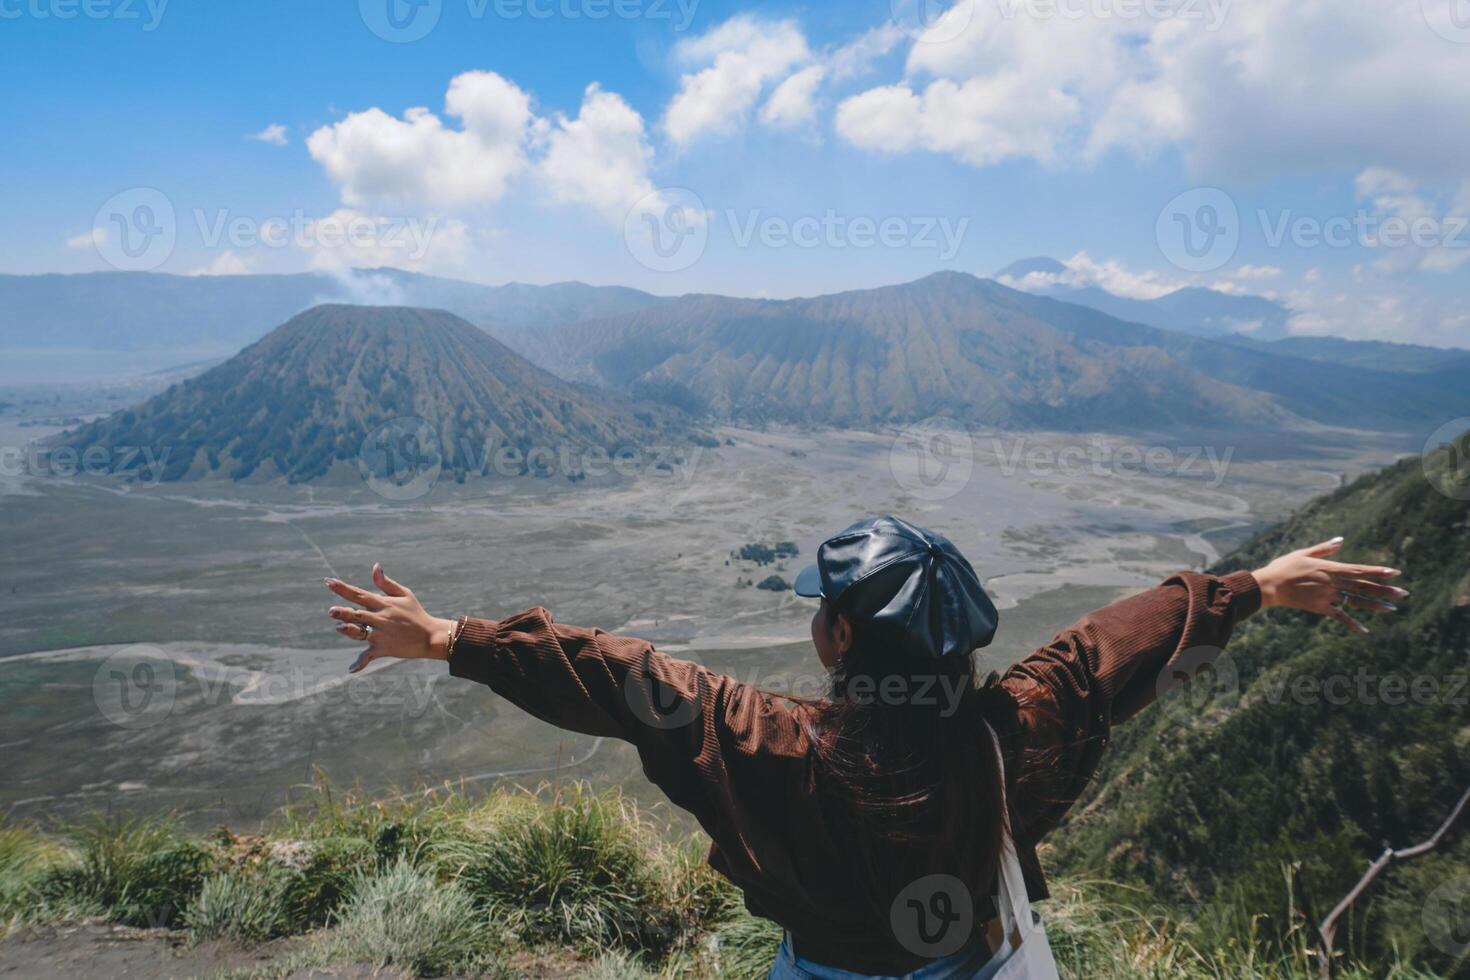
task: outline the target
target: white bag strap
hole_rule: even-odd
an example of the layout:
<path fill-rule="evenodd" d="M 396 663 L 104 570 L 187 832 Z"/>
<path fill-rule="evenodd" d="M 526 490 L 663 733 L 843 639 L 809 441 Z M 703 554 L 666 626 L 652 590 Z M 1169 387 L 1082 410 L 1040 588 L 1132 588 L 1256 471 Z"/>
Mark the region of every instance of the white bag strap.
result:
<path fill-rule="evenodd" d="M 998 737 L 987 720 L 986 727 L 991 737 L 998 764 L 1002 812 L 1007 822 L 1003 837 L 998 877 L 999 891 L 997 910 L 1006 938 L 1016 934 L 1023 938 L 1031 931 L 1034 925 L 1030 903 L 1010 827 L 1005 791 L 1005 764 Z"/>

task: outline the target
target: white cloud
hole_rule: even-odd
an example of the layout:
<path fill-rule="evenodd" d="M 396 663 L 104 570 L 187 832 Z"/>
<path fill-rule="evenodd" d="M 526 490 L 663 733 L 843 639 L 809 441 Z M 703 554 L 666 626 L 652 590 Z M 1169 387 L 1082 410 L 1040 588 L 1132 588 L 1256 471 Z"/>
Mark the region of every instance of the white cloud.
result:
<path fill-rule="evenodd" d="M 1448 202 L 1420 189 L 1408 175 L 1386 167 L 1369 167 L 1358 173 L 1354 183 L 1357 196 L 1367 209 L 1363 224 L 1365 243 L 1377 253 L 1370 267 L 1375 272 L 1392 276 L 1411 270 L 1447 272 L 1457 269 L 1470 258 L 1470 179 L 1462 182 L 1458 194 Z"/>
<path fill-rule="evenodd" d="M 958 0 L 909 51 L 905 78 L 852 97 L 839 110 L 839 131 L 859 146 L 877 149 L 896 136 L 899 149 L 938 151 L 981 166 L 1018 156 L 1048 163 L 1087 163 L 1114 151 L 1146 156 L 1166 147 L 1179 147 L 1194 173 L 1213 179 L 1262 178 L 1382 165 L 1422 180 L 1459 179 L 1470 151 L 1470 85 L 1465 84 L 1465 48 L 1437 35 L 1426 25 L 1419 0 L 1387 0 L 1350 4 L 1326 0 L 1234 4 L 1228 0 L 1160 0 L 1160 4 L 1045 4 L 1031 0 Z M 1042 107 L 1041 119 L 1003 106 L 996 93 Z M 883 114 L 882 122 L 864 119 L 870 111 Z"/>
<path fill-rule="evenodd" d="M 1071 125 L 1079 110 L 1076 98 L 1059 90 L 1031 90 L 1023 75 L 1012 73 L 970 79 L 961 83 L 940 78 L 917 94 L 907 83 L 873 89 L 842 101 L 837 110 L 837 132 L 854 145 L 878 152 L 899 152 L 923 148 L 949 153 L 972 165 L 983 166 L 1018 157 L 1032 157 L 1047 163 L 1055 157 L 1057 134 Z"/>
<path fill-rule="evenodd" d="M 278 146 L 286 146 L 288 141 L 285 125 L 273 123 L 256 133 L 247 135 L 247 139 L 267 143 Z"/>
<path fill-rule="evenodd" d="M 767 85 L 811 59 L 811 53 L 803 33 L 793 20 L 769 21 L 742 14 L 723 23 L 699 37 L 681 41 L 674 50 L 676 61 L 693 70 L 682 76 L 679 89 L 665 111 L 663 126 L 674 144 L 684 146 L 703 136 L 731 133 L 746 121 Z"/>
<path fill-rule="evenodd" d="M 772 127 L 789 129 L 812 126 L 816 120 L 817 112 L 816 93 L 828 70 L 821 65 L 811 65 L 791 75 L 775 89 L 762 108 L 760 116 L 761 122 Z"/>
<path fill-rule="evenodd" d="M 620 223 L 634 204 L 655 190 L 648 174 L 653 152 L 647 142 L 644 121 L 618 94 L 602 91 L 596 83 L 587 87 L 579 114 L 574 120 L 559 115 L 546 134 L 546 152 L 537 169 L 553 200 L 588 205 Z"/>
<path fill-rule="evenodd" d="M 235 252 L 223 252 L 205 266 L 195 268 L 187 274 L 191 276 L 211 276 L 244 275 L 249 274 L 255 271 L 255 262 L 250 258 Z"/>
<path fill-rule="evenodd" d="M 821 90 L 824 85 L 844 81 L 868 73 L 876 61 L 896 48 L 905 35 L 895 24 L 889 22 L 866 31 L 850 42 L 816 55 L 811 63 L 800 66 L 775 87 L 762 106 L 759 116 L 761 124 L 777 129 L 814 131 L 821 109 Z"/>
<path fill-rule="evenodd" d="M 1234 280 L 1255 280 L 1274 279 L 1280 277 L 1284 271 L 1279 267 L 1266 265 L 1255 265 L 1245 264 L 1230 270 L 1230 278 Z"/>
<path fill-rule="evenodd" d="M 1072 275 L 1090 284 L 1096 285 L 1117 296 L 1147 300 L 1168 294 L 1184 287 L 1190 283 L 1168 277 L 1151 270 L 1130 270 L 1119 260 L 1095 261 L 1083 250 L 1063 262 Z"/>
<path fill-rule="evenodd" d="M 354 207 L 376 202 L 410 205 L 442 205 L 488 203 L 502 198 L 511 179 L 527 167 L 526 151 L 533 123 L 530 95 L 494 72 L 472 71 L 454 77 L 445 98 L 445 115 L 459 119 L 462 128 L 452 129 L 426 108 L 410 108 L 400 120 L 377 108 L 351 114 L 336 124 L 317 129 L 307 140 L 308 150 L 340 188 L 343 202 Z"/>
<path fill-rule="evenodd" d="M 587 206 L 620 223 L 632 206 L 655 190 L 649 175 L 653 154 L 643 117 L 620 96 L 593 83 L 585 89 L 582 105 L 575 119 L 559 113 L 548 119 L 534 115 L 531 95 L 498 74 L 476 70 L 456 76 L 449 85 L 445 103 L 446 115 L 460 119 L 460 129 L 448 128 L 440 118 L 424 108 L 408 109 L 400 120 L 374 106 L 314 132 L 307 141 L 311 154 L 340 188 L 343 203 L 357 216 L 386 204 L 421 212 L 447 213 L 497 202 L 523 177 L 538 183 L 551 201 Z M 457 246 L 440 253 L 464 251 Z M 435 236 L 447 234 L 442 225 Z"/>
<path fill-rule="evenodd" d="M 1461 296 L 1432 289 L 1405 289 L 1401 279 L 1376 276 L 1371 269 L 1358 269 L 1344 281 L 1319 270 L 1309 270 L 1299 287 L 1289 290 L 1282 301 L 1297 313 L 1287 322 L 1290 333 L 1304 335 L 1326 335 L 1355 339 L 1371 339 L 1439 346 L 1470 347 L 1470 332 L 1466 329 Z"/>
<path fill-rule="evenodd" d="M 877 60 L 893 51 L 905 37 L 904 33 L 895 23 L 887 22 L 871 29 L 847 44 L 839 47 L 824 59 L 833 80 L 840 81 L 856 77 L 869 72 Z"/>
<path fill-rule="evenodd" d="M 88 249 L 104 244 L 107 239 L 108 231 L 104 228 L 98 227 L 88 231 L 68 238 L 65 245 L 70 249 Z"/>
<path fill-rule="evenodd" d="M 1065 269 L 1059 272 L 1032 272 L 1022 277 L 1002 276 L 997 280 L 1008 286 L 1030 292 L 1046 292 L 1057 286 L 1071 288 L 1097 287 L 1117 296 L 1139 299 L 1154 299 L 1191 284 L 1162 275 L 1151 270 L 1131 270 L 1118 260 L 1096 261 L 1084 250 L 1061 262 Z"/>

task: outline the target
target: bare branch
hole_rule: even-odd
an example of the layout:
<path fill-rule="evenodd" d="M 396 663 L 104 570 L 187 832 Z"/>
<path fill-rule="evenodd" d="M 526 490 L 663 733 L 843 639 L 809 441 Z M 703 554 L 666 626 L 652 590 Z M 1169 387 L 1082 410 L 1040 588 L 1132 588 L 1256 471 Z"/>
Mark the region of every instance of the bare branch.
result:
<path fill-rule="evenodd" d="M 1401 849 L 1386 848 L 1380 856 L 1371 863 L 1363 876 L 1322 922 L 1319 928 L 1321 939 L 1321 977 L 1326 978 L 1331 977 L 1333 944 L 1338 920 L 1373 882 L 1392 861 L 1416 857 L 1433 850 L 1460 816 L 1470 801 L 1470 789 L 1467 789 L 1445 820 L 1431 837 L 1422 843 Z"/>

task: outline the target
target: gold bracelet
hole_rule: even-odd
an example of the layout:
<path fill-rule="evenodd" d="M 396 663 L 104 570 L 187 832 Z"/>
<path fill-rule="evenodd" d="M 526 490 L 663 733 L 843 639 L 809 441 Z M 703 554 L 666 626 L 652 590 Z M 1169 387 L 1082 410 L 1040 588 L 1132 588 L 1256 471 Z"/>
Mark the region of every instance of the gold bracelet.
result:
<path fill-rule="evenodd" d="M 463 631 L 467 619 L 466 615 L 456 618 L 455 625 L 449 629 L 448 641 L 448 645 L 446 653 L 446 660 L 452 659 L 456 643 Z"/>

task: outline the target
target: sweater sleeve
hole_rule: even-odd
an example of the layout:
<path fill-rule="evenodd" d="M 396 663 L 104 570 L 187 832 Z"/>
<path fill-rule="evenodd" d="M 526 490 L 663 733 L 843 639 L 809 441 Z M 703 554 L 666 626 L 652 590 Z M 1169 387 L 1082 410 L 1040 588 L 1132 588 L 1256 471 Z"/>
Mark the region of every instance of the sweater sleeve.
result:
<path fill-rule="evenodd" d="M 1018 837 L 1033 845 L 1060 822 L 1095 773 L 1113 723 L 1128 720 L 1156 699 L 1162 674 L 1174 668 L 1186 674 L 1215 659 L 1228 643 L 1235 624 L 1259 610 L 1262 595 L 1252 573 L 1243 570 L 1223 577 L 1182 572 L 1154 588 L 1091 613 L 1010 669 L 1000 683 L 1016 707 L 1012 758 L 1019 759 L 1018 771 L 1009 775 L 1016 795 L 1013 811 L 1019 821 Z"/>
<path fill-rule="evenodd" d="M 661 653 L 647 641 L 556 623 L 545 609 L 533 608 L 502 621 L 468 619 L 458 640 L 449 667 L 452 675 L 480 682 L 534 716 L 566 730 L 629 741 L 637 748 L 646 776 L 677 805 L 693 814 L 714 840 L 733 853 L 755 859 L 750 840 L 752 806 L 775 787 L 762 787 L 750 760 L 775 753 L 801 757 L 806 739 L 789 705 L 748 685 Z"/>

